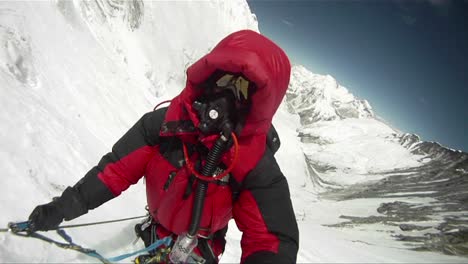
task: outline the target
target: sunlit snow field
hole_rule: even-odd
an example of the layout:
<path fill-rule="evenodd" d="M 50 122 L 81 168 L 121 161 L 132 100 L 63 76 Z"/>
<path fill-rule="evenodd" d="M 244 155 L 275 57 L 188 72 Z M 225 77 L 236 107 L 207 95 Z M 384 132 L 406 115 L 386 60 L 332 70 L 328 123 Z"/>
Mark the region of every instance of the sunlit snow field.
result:
<path fill-rule="evenodd" d="M 36 205 L 46 203 L 79 180 L 145 112 L 151 111 L 155 104 L 173 97 L 184 87 L 184 69 L 204 54 L 226 35 L 234 31 L 247 28 L 258 31 L 258 24 L 245 1 L 216 1 L 150 2 L 130 1 L 112 5 L 106 1 L 28 1 L 0 2 L 0 106 L 0 165 L 2 181 L 0 195 L 2 210 L 0 225 L 6 226 L 8 222 L 25 220 Z M 465 263 L 466 259 L 433 253 L 416 252 L 405 249 L 403 244 L 394 240 L 386 233 L 369 231 L 363 228 L 332 228 L 325 226 L 343 221 L 338 216 L 351 214 L 365 216 L 378 214 L 374 208 L 386 199 L 366 199 L 338 202 L 319 198 L 323 187 L 315 183 L 306 166 L 306 157 L 325 163 L 333 160 L 337 166 L 337 173 L 319 175 L 332 184 L 344 185 L 369 180 L 360 172 L 410 166 L 422 161 L 407 156 L 408 152 L 396 143 L 385 141 L 366 142 L 360 135 L 393 133 L 391 128 L 369 120 L 351 119 L 345 122 L 317 123 L 301 128 L 328 138 L 334 142 L 328 149 L 302 144 L 298 137 L 301 126 L 298 115 L 291 114 L 284 103 L 275 116 L 274 123 L 281 137 L 282 145 L 276 157 L 289 182 L 294 207 L 300 230 L 300 245 L 298 263 L 318 262 L 361 263 L 391 262 L 426 263 L 454 262 Z M 36 240 L 18 237 L 8 233 L 0 233 L 0 262 L 41 263 L 97 262 L 95 259 Z M 140 241 L 133 245 L 135 221 L 66 230 L 77 244 L 92 248 L 109 257 L 144 248 Z M 146 200 L 143 180 L 120 196 L 70 223 L 82 223 L 143 215 Z M 228 234 L 228 245 L 221 261 L 225 263 L 239 262 L 241 234 L 232 220 Z M 380 154 L 382 149 L 390 150 L 391 155 Z M 347 169 L 349 163 L 358 164 L 351 169 Z M 46 232 L 52 237 L 56 237 L 53 232 Z"/>

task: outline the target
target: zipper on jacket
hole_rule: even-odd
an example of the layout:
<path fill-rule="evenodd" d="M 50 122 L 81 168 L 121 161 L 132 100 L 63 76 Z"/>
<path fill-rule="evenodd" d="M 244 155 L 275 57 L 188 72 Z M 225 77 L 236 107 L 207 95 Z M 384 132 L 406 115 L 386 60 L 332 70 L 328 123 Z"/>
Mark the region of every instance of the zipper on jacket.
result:
<path fill-rule="evenodd" d="M 172 173 L 171 171 L 166 182 L 163 188 L 165 190 L 167 190 L 172 182 L 174 178 L 177 173 L 176 171 L 172 171 Z"/>

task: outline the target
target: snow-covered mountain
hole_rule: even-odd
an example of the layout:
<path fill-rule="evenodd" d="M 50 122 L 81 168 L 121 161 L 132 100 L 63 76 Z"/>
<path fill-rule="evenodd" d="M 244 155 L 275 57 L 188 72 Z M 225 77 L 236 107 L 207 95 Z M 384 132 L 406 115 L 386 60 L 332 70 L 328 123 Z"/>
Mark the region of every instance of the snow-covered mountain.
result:
<path fill-rule="evenodd" d="M 0 1 L 0 106 L 0 168 L 2 173 L 0 226 L 5 227 L 8 222 L 25 220 L 36 205 L 48 202 L 63 191 L 67 186 L 75 183 L 109 151 L 114 143 L 146 112 L 151 111 L 156 104 L 177 95 L 185 85 L 185 68 L 205 54 L 227 34 L 242 29 L 259 30 L 256 18 L 245 1 L 128 1 L 100 0 L 84 1 L 52 0 L 48 1 Z M 58 263 L 79 262 L 96 262 L 92 258 L 58 248 L 34 239 L 24 239 L 0 232 L 0 262 L 54 262 Z M 75 242 L 98 250 L 103 254 L 109 256 L 141 249 L 143 244 L 132 245 L 134 222 L 70 230 Z M 117 198 L 75 221 L 82 223 L 145 214 L 145 191 L 142 181 Z M 239 260 L 239 250 L 225 256 L 226 262 Z"/>
<path fill-rule="evenodd" d="M 288 103 L 301 118 L 300 120 L 302 125 L 307 125 L 321 120 L 326 121 L 350 118 L 358 118 L 373 117 L 374 114 L 370 105 L 366 100 L 358 100 L 344 87 L 339 85 L 335 79 L 329 75 L 325 76 L 312 73 L 302 66 L 294 66 L 291 76 L 291 79 L 287 95 Z"/>
<path fill-rule="evenodd" d="M 209 51 L 218 41 L 231 32 L 247 28 L 258 31 L 258 24 L 246 1 L 129 1 L 103 0 L 81 1 L 53 0 L 49 1 L 0 1 L 0 105 L 4 108 L 0 113 L 0 166 L 2 174 L 0 226 L 12 221 L 24 221 L 35 206 L 47 202 L 80 179 L 145 112 L 151 111 L 156 103 L 173 97 L 184 87 L 186 67 Z M 391 128 L 376 119 L 368 103 L 355 98 L 332 78 L 315 75 L 300 67 L 295 66 L 287 99 L 275 116 L 274 123 L 280 133 L 282 146 L 275 156 L 288 180 L 300 230 L 300 248 L 297 262 L 349 262 L 353 263 L 374 262 L 466 262 L 466 258 L 444 255 L 439 253 L 409 251 L 404 243 L 396 240 L 397 221 L 390 217 L 401 212 L 428 212 L 425 206 L 430 204 L 453 210 L 463 199 L 464 180 L 468 170 L 461 154 L 444 150 L 433 143 L 425 143 L 410 135 L 399 135 Z M 96 262 L 92 258 L 36 240 L 0 233 L 0 262 L 48 262 L 69 263 Z M 135 239 L 133 228 L 135 221 L 67 230 L 76 243 L 97 250 L 106 257 L 142 249 L 142 243 L 130 244 Z M 144 182 L 140 181 L 119 197 L 75 220 L 71 224 L 106 220 L 144 214 L 145 198 Z M 228 242 L 222 263 L 239 262 L 241 234 L 232 223 L 227 236 Z M 446 229 L 462 224 L 467 211 L 461 205 L 458 219 L 454 213 L 447 214 L 452 220 L 445 225 Z M 452 183 L 446 187 L 444 201 L 430 189 L 439 182 Z M 421 190 L 405 179 L 417 179 L 425 167 L 424 181 L 429 183 Z M 422 223 L 402 215 L 406 230 Z M 444 157 L 447 174 L 441 172 L 436 157 Z M 443 221 L 429 219 L 423 224 L 431 227 Z M 461 156 L 458 164 L 450 164 L 452 155 Z M 398 193 L 404 187 L 417 194 Z M 446 206 L 451 198 L 453 207 Z M 52 232 L 45 234 L 57 238 Z"/>
<path fill-rule="evenodd" d="M 339 216 L 344 221 L 328 226 L 360 228 L 387 233 L 393 237 L 416 249 L 468 256 L 468 192 L 468 153 L 446 148 L 437 143 L 421 141 L 417 135 L 399 133 L 374 116 L 369 102 L 357 99 L 331 77 L 313 74 L 301 66 L 294 66 L 287 101 L 289 111 L 299 114 L 302 126 L 298 129 L 312 182 L 319 193 L 319 197 L 359 204 L 362 199 L 377 201 L 373 206 L 375 211 L 367 215 L 356 213 Z"/>

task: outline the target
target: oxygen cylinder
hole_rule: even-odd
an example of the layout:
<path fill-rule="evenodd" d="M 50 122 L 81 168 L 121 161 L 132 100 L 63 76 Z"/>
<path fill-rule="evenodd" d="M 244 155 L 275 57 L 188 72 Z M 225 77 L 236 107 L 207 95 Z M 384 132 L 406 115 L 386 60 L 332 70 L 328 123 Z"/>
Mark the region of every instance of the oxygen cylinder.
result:
<path fill-rule="evenodd" d="M 186 233 L 182 233 L 184 234 L 179 235 L 173 247 L 169 256 L 171 262 L 179 264 L 180 263 L 187 263 L 187 261 L 192 252 L 196 246 L 197 246 L 198 242 L 197 236 L 191 236 Z"/>

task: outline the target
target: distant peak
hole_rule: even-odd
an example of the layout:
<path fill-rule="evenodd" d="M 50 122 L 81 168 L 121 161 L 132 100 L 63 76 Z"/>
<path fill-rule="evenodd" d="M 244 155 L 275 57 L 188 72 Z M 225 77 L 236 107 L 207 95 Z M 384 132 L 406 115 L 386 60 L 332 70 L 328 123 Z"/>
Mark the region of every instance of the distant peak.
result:
<path fill-rule="evenodd" d="M 292 69 L 290 84 L 287 96 L 288 102 L 293 110 L 301 115 L 301 123 L 307 124 L 322 120 L 330 120 L 350 118 L 373 118 L 374 114 L 368 101 L 358 99 L 353 95 L 344 87 L 338 84 L 335 78 L 330 75 L 324 75 L 316 74 L 308 70 L 303 65 L 294 65 Z"/>

